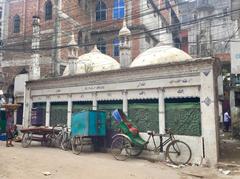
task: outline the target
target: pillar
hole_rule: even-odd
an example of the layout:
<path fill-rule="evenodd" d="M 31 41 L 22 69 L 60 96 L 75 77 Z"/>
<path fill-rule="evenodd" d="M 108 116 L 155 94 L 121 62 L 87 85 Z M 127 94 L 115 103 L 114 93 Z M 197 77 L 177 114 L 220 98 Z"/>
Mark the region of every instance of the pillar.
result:
<path fill-rule="evenodd" d="M 216 96 L 217 89 L 217 85 L 215 83 L 216 79 L 214 75 L 213 69 L 206 69 L 201 72 L 200 75 L 201 89 L 200 93 L 201 111 L 201 121 L 202 137 L 204 138 L 204 142 L 205 156 L 210 165 L 214 165 L 217 163 L 218 157 L 218 122 L 219 124 L 218 115 L 218 102 Z"/>
<path fill-rule="evenodd" d="M 68 109 L 67 120 L 67 124 L 68 128 L 71 128 L 71 124 L 72 112 L 72 96 L 70 95 L 68 99 Z"/>
<path fill-rule="evenodd" d="M 49 127 L 50 125 L 50 106 L 51 104 L 49 99 L 47 99 L 46 104 L 46 120 L 45 125 Z"/>
<path fill-rule="evenodd" d="M 93 108 L 91 109 L 96 110 L 97 110 L 97 93 L 96 92 L 92 94 L 93 98 Z"/>
<path fill-rule="evenodd" d="M 128 103 L 127 92 L 125 89 L 123 92 L 123 111 L 127 116 L 128 114 Z"/>
<path fill-rule="evenodd" d="M 24 128 L 25 128 L 29 127 L 30 123 L 31 112 L 32 100 L 30 94 L 30 90 L 29 88 L 25 86 L 24 95 L 24 99 L 23 114 L 23 124 L 22 124 Z"/>
<path fill-rule="evenodd" d="M 164 89 L 162 88 L 160 89 L 159 90 L 159 133 L 161 134 L 165 134 L 165 109 L 164 94 Z"/>

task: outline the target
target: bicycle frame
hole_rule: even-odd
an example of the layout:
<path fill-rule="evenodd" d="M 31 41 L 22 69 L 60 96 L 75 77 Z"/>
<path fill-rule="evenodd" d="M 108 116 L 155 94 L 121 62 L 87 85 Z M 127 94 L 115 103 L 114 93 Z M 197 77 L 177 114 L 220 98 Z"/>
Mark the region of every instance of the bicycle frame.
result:
<path fill-rule="evenodd" d="M 171 134 L 169 134 L 169 137 L 165 140 L 163 140 L 164 135 L 160 134 L 148 134 L 149 136 L 146 142 L 146 150 L 152 151 L 156 151 L 163 152 L 163 147 L 169 143 L 171 141 L 175 140 L 174 136 Z M 152 138 L 154 146 L 154 150 L 153 148 L 152 150 L 147 148 L 148 145 L 151 138 Z M 159 146 L 157 146 L 156 142 L 154 137 L 156 136 L 159 136 L 160 142 Z"/>

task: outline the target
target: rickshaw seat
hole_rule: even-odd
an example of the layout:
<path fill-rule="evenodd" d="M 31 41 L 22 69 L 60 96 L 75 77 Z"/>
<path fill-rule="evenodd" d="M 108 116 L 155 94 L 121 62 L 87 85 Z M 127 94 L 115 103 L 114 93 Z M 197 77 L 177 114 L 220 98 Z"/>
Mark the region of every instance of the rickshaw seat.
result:
<path fill-rule="evenodd" d="M 139 130 L 137 128 L 133 127 L 132 123 L 127 120 L 126 116 L 121 110 L 117 110 L 120 115 L 121 120 L 126 124 L 129 130 L 133 135 L 137 135 L 139 132 Z M 118 115 L 117 117 L 119 117 Z M 118 120 L 119 122 L 119 119 Z"/>

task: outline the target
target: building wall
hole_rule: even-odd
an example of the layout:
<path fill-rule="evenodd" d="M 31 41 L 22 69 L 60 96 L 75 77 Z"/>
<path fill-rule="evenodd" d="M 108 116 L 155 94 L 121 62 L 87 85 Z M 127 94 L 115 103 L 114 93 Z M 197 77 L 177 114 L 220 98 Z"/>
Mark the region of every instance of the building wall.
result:
<path fill-rule="evenodd" d="M 189 43 L 188 50 L 191 56 L 196 57 L 215 56 L 221 59 L 221 60 L 230 62 L 230 49 L 228 41 L 232 36 L 236 35 L 235 33 L 237 29 L 236 22 L 232 21 L 230 16 L 228 14 L 231 10 L 231 0 L 208 0 L 206 7 L 202 8 L 203 4 L 204 4 L 202 0 L 197 0 L 188 3 L 185 5 L 180 6 L 181 16 L 182 23 L 193 21 L 194 19 L 198 21 L 197 23 L 193 23 L 190 25 L 182 25 L 182 29 L 187 30 L 189 35 L 188 36 L 188 41 Z M 221 18 L 215 18 L 203 20 L 198 20 L 209 16 L 217 15 Z"/>
<path fill-rule="evenodd" d="M 102 0 L 107 6 L 107 20 L 96 22 L 96 5 L 97 1 L 93 0 L 84 0 L 80 1 L 74 0 L 60 0 L 57 6 L 58 10 L 52 9 L 53 15 L 51 20 L 45 20 L 45 6 L 46 0 L 18 0 L 16 1 L 9 1 L 7 5 L 9 13 L 6 18 L 8 23 L 7 25 L 8 37 L 3 41 L 7 49 L 4 53 L 3 60 L 7 66 L 2 69 L 7 74 L 5 79 L 6 83 L 6 90 L 12 82 L 12 80 L 16 74 L 15 73 L 9 74 L 7 70 L 11 67 L 12 71 L 18 72 L 20 68 L 24 68 L 28 69 L 28 64 L 20 65 L 16 65 L 15 61 L 24 61 L 27 59 L 31 59 L 32 23 L 32 16 L 36 15 L 40 17 L 41 32 L 40 49 L 40 64 L 45 67 L 41 69 L 41 73 L 45 76 L 51 76 L 53 64 L 52 63 L 54 55 L 56 52 L 56 57 L 60 63 L 66 64 L 67 60 L 67 48 L 60 48 L 56 50 L 56 46 L 67 46 L 72 32 L 73 31 L 75 35 L 75 40 L 78 41 L 78 35 L 80 30 L 81 36 L 79 47 L 79 53 L 80 55 L 91 50 L 99 37 L 103 37 L 106 42 L 107 49 L 106 54 L 112 56 L 119 61 L 119 57 L 114 57 L 113 48 L 113 39 L 118 36 L 119 31 L 122 26 L 122 19 L 116 20 L 113 19 L 113 0 Z M 133 35 L 131 44 L 132 46 L 131 54 L 133 59 L 143 51 L 155 45 L 159 42 L 160 36 L 158 31 L 150 32 L 147 31 L 161 27 L 161 19 L 154 14 L 151 14 L 152 9 L 145 0 L 133 1 L 125 1 L 125 11 L 127 24 Z M 20 33 L 13 33 L 13 19 L 15 15 L 20 15 Z M 153 0 L 158 8 L 164 7 L 162 1 Z M 169 14 L 166 9 L 163 14 L 169 22 Z M 51 0 L 53 7 L 55 1 Z M 59 33 L 55 36 L 56 29 Z M 161 38 L 165 35 L 161 34 Z M 86 41 L 86 37 L 88 38 L 88 42 Z"/>

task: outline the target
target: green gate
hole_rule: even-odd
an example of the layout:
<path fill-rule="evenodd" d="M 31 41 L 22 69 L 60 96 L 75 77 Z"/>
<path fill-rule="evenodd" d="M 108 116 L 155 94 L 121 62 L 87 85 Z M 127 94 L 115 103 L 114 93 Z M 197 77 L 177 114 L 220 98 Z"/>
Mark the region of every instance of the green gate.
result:
<path fill-rule="evenodd" d="M 147 99 L 149 100 L 129 100 L 128 103 L 128 115 L 131 120 L 141 132 L 145 132 L 149 130 L 152 130 L 156 132 L 159 132 L 159 119 L 158 104 L 158 100 L 156 99 L 151 99 L 153 100 Z"/>
<path fill-rule="evenodd" d="M 197 136 L 201 136 L 201 118 L 200 103 L 200 99 L 198 98 L 179 98 L 177 99 L 165 99 L 165 122 L 166 128 L 171 128 L 171 129 L 174 133 L 175 134 L 180 135 Z"/>
<path fill-rule="evenodd" d="M 92 110 L 92 102 L 90 101 L 74 101 L 72 105 L 72 113 L 84 111 L 88 110 Z"/>
<path fill-rule="evenodd" d="M 66 102 L 53 102 L 51 103 L 50 112 L 50 126 L 54 126 L 58 124 L 67 124 L 67 117 L 68 107 L 68 103 Z"/>

